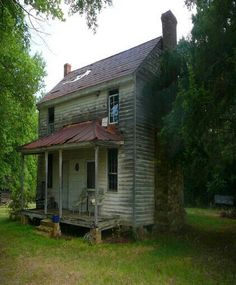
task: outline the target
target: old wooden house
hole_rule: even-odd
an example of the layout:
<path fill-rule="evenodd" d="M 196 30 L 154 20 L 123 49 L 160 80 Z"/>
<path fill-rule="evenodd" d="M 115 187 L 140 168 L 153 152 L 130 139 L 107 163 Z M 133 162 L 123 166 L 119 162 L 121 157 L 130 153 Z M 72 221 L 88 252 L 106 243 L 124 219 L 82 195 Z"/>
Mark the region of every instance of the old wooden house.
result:
<path fill-rule="evenodd" d="M 37 206 L 35 210 L 21 212 L 26 216 L 42 218 L 53 213 L 58 213 L 62 222 L 87 227 L 97 227 L 102 230 L 114 226 L 118 220 L 120 224 L 135 227 L 150 225 L 154 224 L 154 151 L 155 129 L 151 115 L 144 107 L 144 100 L 145 96 L 144 87 L 153 77 L 158 70 L 158 62 L 163 50 L 176 47 L 176 19 L 170 10 L 162 15 L 162 25 L 163 35 L 125 51 L 73 71 L 70 64 L 64 64 L 64 78 L 38 103 L 39 117 L 39 139 L 23 146 L 21 150 L 23 155 L 38 154 Z"/>

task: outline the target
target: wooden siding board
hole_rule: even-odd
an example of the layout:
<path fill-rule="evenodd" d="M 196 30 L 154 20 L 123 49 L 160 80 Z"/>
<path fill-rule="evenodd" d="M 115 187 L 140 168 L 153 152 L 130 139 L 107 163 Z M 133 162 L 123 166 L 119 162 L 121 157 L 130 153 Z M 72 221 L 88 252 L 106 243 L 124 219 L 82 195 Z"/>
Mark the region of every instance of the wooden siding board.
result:
<path fill-rule="evenodd" d="M 136 205 L 136 225 L 146 225 L 154 223 L 154 174 L 155 176 L 154 167 L 154 158 L 155 144 L 154 146 L 155 138 L 154 125 L 152 116 L 147 107 L 147 94 L 144 94 L 144 87 L 151 79 L 156 72 L 158 72 L 158 66 L 159 56 L 161 52 L 159 47 L 157 47 L 144 62 L 137 73 L 136 82 L 137 86 L 136 87 L 137 92 L 136 97 L 136 130 L 136 170 L 135 174 L 136 184 L 135 197 Z"/>
<path fill-rule="evenodd" d="M 131 82 L 123 86 L 120 86 L 119 90 L 120 98 L 120 120 L 118 126 L 124 138 L 125 144 L 119 148 L 118 161 L 118 193 L 105 192 L 104 204 L 101 210 L 101 214 L 113 215 L 111 214 L 119 215 L 126 224 L 131 224 L 132 220 L 132 214 L 133 170 L 134 165 L 133 146 L 133 132 L 129 132 L 133 127 L 133 115 L 134 86 Z M 87 120 L 101 119 L 107 116 L 108 91 L 101 91 L 98 97 L 95 93 L 80 98 L 59 104 L 54 106 L 55 110 L 55 121 L 54 125 L 55 131 L 65 125 Z M 73 170 L 73 165 L 77 159 L 83 164 L 88 160 L 94 160 L 93 149 L 80 149 L 76 150 L 63 152 L 63 160 L 69 161 L 69 208 L 71 209 L 73 202 L 77 199 L 82 188 L 86 186 L 86 178 L 82 181 L 77 178 Z M 107 164 L 106 149 L 100 150 L 99 171 L 99 186 L 107 192 Z M 39 113 L 39 136 L 45 136 L 47 133 L 47 108 L 41 106 Z M 54 184 L 52 189 L 49 189 L 49 195 L 54 196 L 56 201 L 58 202 L 57 194 L 58 190 L 58 162 L 57 153 L 55 153 L 55 164 L 53 170 L 53 174 Z M 38 172 L 38 186 L 44 179 L 43 169 L 39 167 Z M 80 174 L 85 177 L 86 173 L 85 165 L 80 170 Z"/>
<path fill-rule="evenodd" d="M 134 181 L 133 179 L 135 159 L 136 159 L 135 186 L 136 202 L 136 219 L 137 225 L 145 225 L 153 223 L 154 207 L 154 129 L 152 118 L 152 114 L 144 108 L 146 100 L 148 100 L 142 92 L 145 85 L 158 70 L 158 64 L 159 56 L 161 52 L 160 47 L 156 47 L 141 66 L 136 75 L 136 86 L 132 83 L 119 86 L 120 100 L 120 120 L 118 126 L 124 138 L 124 145 L 119 148 L 118 163 L 118 192 L 114 193 L 110 192 L 105 193 L 104 205 L 102 208 L 102 214 L 114 215 L 120 215 L 121 220 L 128 225 L 132 225 L 133 205 L 133 193 Z M 95 93 L 62 103 L 55 106 L 55 128 L 56 130 L 65 125 L 77 122 L 89 120 L 100 119 L 107 116 L 108 91 L 101 91 L 98 97 Z M 75 175 L 71 173 L 73 167 L 74 159 L 80 159 L 83 163 L 89 158 L 93 159 L 93 150 L 79 150 L 75 152 L 69 151 L 63 154 L 65 159 L 70 160 L 70 172 L 71 178 L 69 187 L 75 190 L 75 184 L 79 182 Z M 107 191 L 107 164 L 106 149 L 102 149 L 100 155 L 100 166 L 99 183 Z M 39 119 L 40 123 L 39 130 L 39 136 L 43 136 L 47 134 L 47 108 L 40 107 Z M 38 189 L 43 177 L 43 169 L 39 167 L 38 174 Z M 134 94 L 136 97 L 136 125 L 134 126 Z M 134 128 L 136 136 L 136 158 L 134 158 Z M 55 189 L 49 189 L 51 195 L 56 193 L 57 183 L 55 180 Z M 54 171 L 57 171 L 57 158 L 55 164 Z M 76 197 L 72 195 L 70 203 Z M 83 168 L 84 174 L 86 170 Z M 80 184 L 84 186 L 84 182 Z"/>

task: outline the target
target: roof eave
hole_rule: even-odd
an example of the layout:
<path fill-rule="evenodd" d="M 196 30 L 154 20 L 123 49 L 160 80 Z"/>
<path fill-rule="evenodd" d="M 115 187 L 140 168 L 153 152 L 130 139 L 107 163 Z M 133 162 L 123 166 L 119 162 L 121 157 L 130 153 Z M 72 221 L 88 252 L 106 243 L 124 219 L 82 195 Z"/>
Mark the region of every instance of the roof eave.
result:
<path fill-rule="evenodd" d="M 37 108 L 39 109 L 43 107 L 47 107 L 75 99 L 85 96 L 89 94 L 108 89 L 115 85 L 119 85 L 127 83 L 133 81 L 133 75 L 136 71 L 132 71 L 130 74 L 116 78 L 115 78 L 111 80 L 100 83 L 96 85 L 84 88 L 70 93 L 66 93 L 66 94 L 59 97 L 40 102 L 37 103 Z"/>
<path fill-rule="evenodd" d="M 160 55 L 163 52 L 162 47 L 162 36 L 160 36 L 158 41 L 151 51 L 147 54 L 145 58 L 135 70 L 134 73 L 136 76 L 138 73 L 142 68 L 145 64 L 146 63 L 146 59 L 154 52 L 156 48 L 160 48 Z"/>
<path fill-rule="evenodd" d="M 92 141 L 88 142 L 84 142 L 69 144 L 52 145 L 52 146 L 38 148 L 30 149 L 26 149 L 22 148 L 18 150 L 23 154 L 26 155 L 40 154 L 43 153 L 47 151 L 68 150 L 78 149 L 83 148 L 87 148 L 94 147 L 95 145 L 109 148 L 110 147 L 115 147 L 113 148 L 119 147 L 119 146 L 124 144 L 124 141 Z"/>

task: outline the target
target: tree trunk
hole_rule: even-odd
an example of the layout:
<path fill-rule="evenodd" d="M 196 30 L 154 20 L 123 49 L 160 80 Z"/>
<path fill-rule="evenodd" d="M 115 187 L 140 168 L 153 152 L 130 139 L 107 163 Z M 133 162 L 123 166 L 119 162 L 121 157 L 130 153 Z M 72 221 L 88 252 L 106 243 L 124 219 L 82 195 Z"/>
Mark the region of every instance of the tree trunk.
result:
<path fill-rule="evenodd" d="M 183 179 L 182 170 L 180 165 L 174 163 L 170 163 L 165 151 L 159 140 L 156 140 L 156 152 L 155 159 L 156 157 L 155 174 L 155 225 L 154 229 L 156 232 L 165 231 L 178 231 L 183 227 L 184 223 L 185 212 L 183 206 Z"/>

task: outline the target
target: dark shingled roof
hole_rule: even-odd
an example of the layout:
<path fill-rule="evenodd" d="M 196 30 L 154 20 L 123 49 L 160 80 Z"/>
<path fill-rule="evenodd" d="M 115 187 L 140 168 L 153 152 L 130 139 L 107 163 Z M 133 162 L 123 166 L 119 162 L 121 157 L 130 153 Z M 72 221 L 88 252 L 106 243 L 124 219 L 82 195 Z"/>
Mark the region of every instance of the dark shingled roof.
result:
<path fill-rule="evenodd" d="M 35 141 L 28 144 L 22 146 L 22 151 L 28 151 L 48 147 L 59 145 L 67 145 L 76 143 L 89 142 L 103 141 L 112 142 L 118 142 L 122 141 L 122 138 L 118 132 L 115 128 L 106 128 L 101 126 L 99 122 L 95 121 L 88 121 L 79 123 L 76 124 L 68 125 L 57 131 L 45 137 L 43 137 Z"/>
<path fill-rule="evenodd" d="M 159 37 L 154 39 L 122 52 L 112 56 L 96 62 L 82 68 L 72 71 L 59 82 L 39 103 L 45 102 L 49 100 L 55 99 L 74 92 L 80 90 L 100 84 L 104 82 L 128 75 L 132 74 L 140 65 L 147 56 L 157 44 L 160 41 L 161 37 Z M 78 76 L 83 75 L 89 71 L 91 72 L 87 75 L 83 76 L 81 79 L 77 80 Z"/>

